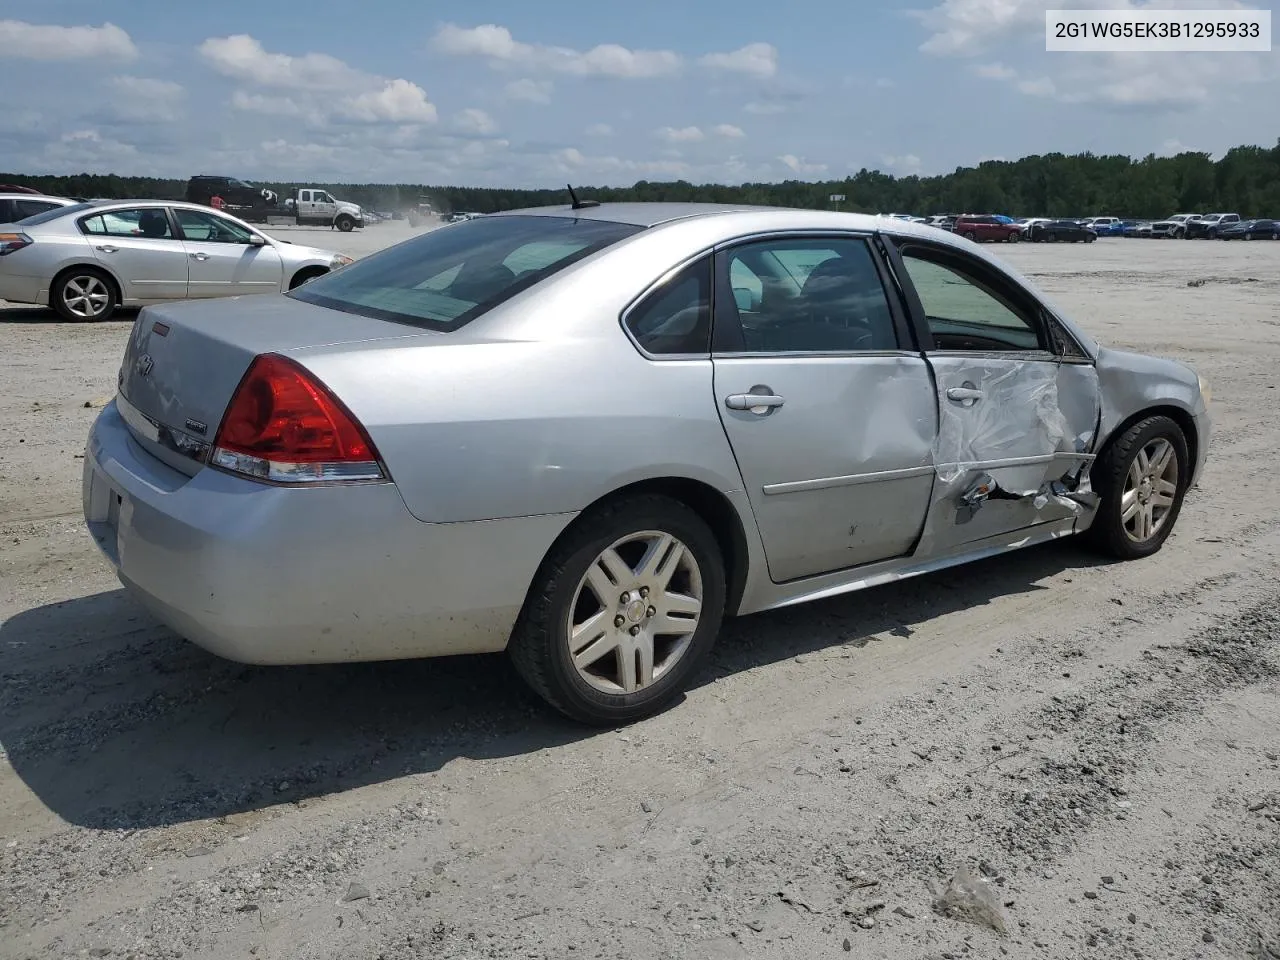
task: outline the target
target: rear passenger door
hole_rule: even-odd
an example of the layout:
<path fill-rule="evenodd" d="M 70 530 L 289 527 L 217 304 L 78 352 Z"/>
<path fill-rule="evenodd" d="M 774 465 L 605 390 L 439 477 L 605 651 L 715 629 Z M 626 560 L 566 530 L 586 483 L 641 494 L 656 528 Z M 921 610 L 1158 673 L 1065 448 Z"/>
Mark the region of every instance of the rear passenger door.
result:
<path fill-rule="evenodd" d="M 765 548 L 770 577 L 778 583 L 910 554 L 921 532 L 933 483 L 932 448 L 936 426 L 936 408 L 928 365 L 912 347 L 903 312 L 886 294 L 882 265 L 867 236 L 782 234 L 729 246 L 716 253 L 713 352 L 714 395 L 723 425 L 739 466 Z"/>
<path fill-rule="evenodd" d="M 165 300 L 184 299 L 187 293 L 188 271 L 187 251 L 176 235 L 167 210 L 161 206 L 109 210 L 82 217 L 78 220 L 79 227 L 90 243 L 97 259 L 122 282 L 124 300 Z"/>
<path fill-rule="evenodd" d="M 943 553 L 985 539 L 1079 515 L 1078 505 L 1065 495 L 1090 461 L 1100 414 L 1100 391 L 1092 363 L 1033 297 L 986 260 L 946 245 L 899 238 L 891 249 L 891 260 L 902 278 L 909 308 L 936 383 L 939 424 L 934 456 L 938 480 L 920 553 Z"/>

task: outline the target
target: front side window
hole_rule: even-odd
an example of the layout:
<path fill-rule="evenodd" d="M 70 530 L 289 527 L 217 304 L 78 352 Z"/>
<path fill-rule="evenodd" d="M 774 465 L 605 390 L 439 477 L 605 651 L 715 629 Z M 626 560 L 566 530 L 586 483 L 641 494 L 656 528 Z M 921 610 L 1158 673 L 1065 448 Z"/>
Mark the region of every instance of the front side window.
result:
<path fill-rule="evenodd" d="M 573 264 L 640 231 L 640 226 L 566 217 L 516 215 L 480 218 L 441 228 L 359 260 L 340 271 L 318 277 L 286 295 L 340 311 L 443 331 L 454 330 L 513 296 Z"/>
<path fill-rule="evenodd" d="M 81 219 L 80 226 L 83 232 L 92 236 L 108 236 L 153 239 L 173 239 L 168 217 L 163 208 L 139 208 L 114 210 Z"/>
<path fill-rule="evenodd" d="M 1036 325 L 1026 307 L 977 274 L 943 256 L 934 256 L 922 251 L 908 249 L 901 252 L 904 266 L 921 302 L 936 350 L 967 351 L 1024 351 L 1041 349 Z"/>
<path fill-rule="evenodd" d="M 250 230 L 215 214 L 183 209 L 176 209 L 175 214 L 185 239 L 193 241 L 240 244 L 249 244 L 254 235 Z"/>
<path fill-rule="evenodd" d="M 711 276 L 711 258 L 706 257 L 682 270 L 653 291 L 626 315 L 626 326 L 641 347 L 651 355 L 708 355 L 710 350 L 711 317 L 710 304 Z"/>
<path fill-rule="evenodd" d="M 733 300 L 723 308 L 741 331 L 739 350 L 750 353 L 816 353 L 897 350 L 898 342 L 887 298 L 867 242 L 859 238 L 776 239 L 737 246 L 724 254 Z"/>

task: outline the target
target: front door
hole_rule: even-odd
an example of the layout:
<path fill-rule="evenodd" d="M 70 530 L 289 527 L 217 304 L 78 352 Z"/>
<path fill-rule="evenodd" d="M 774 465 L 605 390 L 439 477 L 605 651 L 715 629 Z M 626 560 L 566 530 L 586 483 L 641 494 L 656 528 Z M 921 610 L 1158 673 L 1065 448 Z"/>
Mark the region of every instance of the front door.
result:
<path fill-rule="evenodd" d="M 78 222 L 97 259 L 120 280 L 125 301 L 150 301 L 182 299 L 186 297 L 188 276 L 187 253 L 182 243 L 175 235 L 166 210 L 162 206 L 112 210 L 83 217 Z"/>
<path fill-rule="evenodd" d="M 227 218 L 211 212 L 175 208 L 174 213 L 179 225 L 189 262 L 188 297 L 199 298 L 277 292 L 281 289 L 283 266 L 278 252 L 269 243 L 259 246 L 252 243 L 257 233 Z"/>
<path fill-rule="evenodd" d="M 905 317 L 889 303 L 876 257 L 866 238 L 852 235 L 807 237 L 784 234 L 731 247 L 716 254 L 716 295 L 713 355 L 715 401 L 742 475 L 762 538 L 771 579 L 782 582 L 910 554 L 921 533 L 933 484 L 932 448 L 937 423 L 933 389 L 927 362 L 909 347 Z"/>
<path fill-rule="evenodd" d="M 1095 370 L 1082 353 L 1073 351 L 1044 309 L 988 262 L 942 245 L 902 240 L 898 250 L 921 340 L 936 383 L 939 425 L 935 454 L 937 482 L 921 552 L 940 553 L 973 542 L 1054 521 L 1070 520 L 1083 509 L 1069 495 L 1089 462 L 1099 419 L 1100 397 Z"/>

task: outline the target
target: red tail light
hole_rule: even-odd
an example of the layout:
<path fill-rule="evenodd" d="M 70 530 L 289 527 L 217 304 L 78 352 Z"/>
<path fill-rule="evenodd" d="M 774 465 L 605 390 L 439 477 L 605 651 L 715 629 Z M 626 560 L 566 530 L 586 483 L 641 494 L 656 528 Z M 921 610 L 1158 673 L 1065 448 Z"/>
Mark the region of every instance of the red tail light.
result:
<path fill-rule="evenodd" d="M 261 479 L 289 483 L 386 479 L 377 452 L 364 430 L 349 411 L 328 389 L 300 365 L 277 354 L 258 355 L 240 382 L 215 437 L 210 462 L 220 468 Z"/>
<path fill-rule="evenodd" d="M 20 232 L 13 233 L 0 233 L 0 256 L 5 256 L 30 245 L 34 242 L 30 236 Z"/>

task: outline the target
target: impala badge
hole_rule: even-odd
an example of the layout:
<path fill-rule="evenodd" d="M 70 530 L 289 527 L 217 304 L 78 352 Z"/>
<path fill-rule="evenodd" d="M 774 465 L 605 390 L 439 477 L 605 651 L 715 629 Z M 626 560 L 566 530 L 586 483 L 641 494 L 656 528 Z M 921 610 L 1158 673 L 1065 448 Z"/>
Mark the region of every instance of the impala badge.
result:
<path fill-rule="evenodd" d="M 135 366 L 136 373 L 142 377 L 147 377 L 150 373 L 153 367 L 153 359 L 147 354 L 143 354 L 138 359 Z"/>

